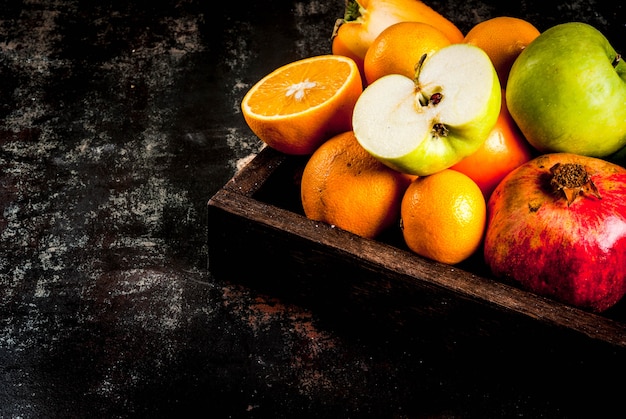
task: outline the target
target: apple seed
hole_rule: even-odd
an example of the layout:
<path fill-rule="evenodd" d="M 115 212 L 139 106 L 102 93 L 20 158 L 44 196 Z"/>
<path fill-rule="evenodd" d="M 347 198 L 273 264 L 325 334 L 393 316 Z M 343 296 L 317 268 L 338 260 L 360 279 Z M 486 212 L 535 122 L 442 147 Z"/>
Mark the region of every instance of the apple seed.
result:
<path fill-rule="evenodd" d="M 443 97 L 444 96 L 440 93 L 434 93 L 430 98 L 429 102 L 430 102 L 431 105 L 435 105 L 439 104 Z"/>

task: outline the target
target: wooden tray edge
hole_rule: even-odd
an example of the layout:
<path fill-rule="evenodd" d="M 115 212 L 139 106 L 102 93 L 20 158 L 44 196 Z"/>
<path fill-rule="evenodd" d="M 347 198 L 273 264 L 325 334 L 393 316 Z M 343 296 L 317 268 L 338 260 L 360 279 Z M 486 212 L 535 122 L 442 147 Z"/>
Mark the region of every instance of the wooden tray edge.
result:
<path fill-rule="evenodd" d="M 619 322 L 601 315 L 584 311 L 531 293 L 493 279 L 484 277 L 453 266 L 433 262 L 405 250 L 383 243 L 358 237 L 350 233 L 323 223 L 316 222 L 296 213 L 256 200 L 252 196 L 275 170 L 289 157 L 270 149 L 264 149 L 208 201 L 208 206 L 227 212 L 237 217 L 248 219 L 274 229 L 285 231 L 302 239 L 312 241 L 370 264 L 379 265 L 403 275 L 432 286 L 451 291 L 458 295 L 484 305 L 529 317 L 543 323 L 561 328 L 566 328 L 591 338 L 600 340 L 621 348 L 626 348 L 626 326 Z"/>

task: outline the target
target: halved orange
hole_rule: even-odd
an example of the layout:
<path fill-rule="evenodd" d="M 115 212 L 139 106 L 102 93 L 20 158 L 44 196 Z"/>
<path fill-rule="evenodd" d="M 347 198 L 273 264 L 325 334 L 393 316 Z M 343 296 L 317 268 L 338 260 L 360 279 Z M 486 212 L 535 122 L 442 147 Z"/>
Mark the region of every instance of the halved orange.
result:
<path fill-rule="evenodd" d="M 337 55 L 321 55 L 303 59 L 281 66 L 257 82 L 245 95 L 241 104 L 242 112 L 246 122 L 252 131 L 269 146 L 286 154 L 303 155 L 311 154 L 325 141 L 335 135 L 352 129 L 352 112 L 358 98 L 362 92 L 362 80 L 356 63 L 350 58 Z"/>

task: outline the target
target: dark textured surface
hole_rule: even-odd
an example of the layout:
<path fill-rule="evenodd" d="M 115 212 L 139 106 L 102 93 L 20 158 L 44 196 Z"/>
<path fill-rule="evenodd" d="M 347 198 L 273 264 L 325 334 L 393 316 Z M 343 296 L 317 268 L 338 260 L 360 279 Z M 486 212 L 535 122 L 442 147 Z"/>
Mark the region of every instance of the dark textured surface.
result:
<path fill-rule="evenodd" d="M 0 4 L 0 393 L 0 417 L 171 417 L 193 411 L 204 417 L 295 417 L 311 413 L 317 417 L 480 417 L 565 417 L 592 404 L 609 405 L 616 400 L 585 400 L 580 394 L 555 399 L 549 393 L 549 377 L 536 377 L 542 384 L 540 395 L 532 391 L 533 383 L 513 389 L 486 381 L 498 375 L 474 376 L 483 366 L 457 364 L 455 348 L 408 348 L 371 336 L 361 340 L 317 320 L 317 314 L 238 285 L 238 278 L 215 279 L 207 269 L 206 202 L 262 146 L 246 127 L 239 110 L 240 99 L 250 86 L 269 71 L 297 58 L 328 52 L 332 24 L 343 12 L 343 1 L 309 1 L 225 2 L 218 7 L 210 2 L 195 0 L 152 1 L 2 0 Z M 427 2 L 467 31 L 476 22 L 502 13 L 527 18 L 542 30 L 561 21 L 584 20 L 603 30 L 619 50 L 626 50 L 626 18 L 623 5 L 583 1 L 529 1 L 507 5 L 481 1 L 440 1 Z M 519 373 L 515 360 L 504 357 L 483 368 Z M 607 380 L 606 370 L 597 379 Z"/>

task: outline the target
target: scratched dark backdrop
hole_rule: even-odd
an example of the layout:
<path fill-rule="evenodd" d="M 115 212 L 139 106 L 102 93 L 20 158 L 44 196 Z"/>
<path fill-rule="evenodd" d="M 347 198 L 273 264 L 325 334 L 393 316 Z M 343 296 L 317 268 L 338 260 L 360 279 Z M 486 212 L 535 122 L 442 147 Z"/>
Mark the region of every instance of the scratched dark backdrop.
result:
<path fill-rule="evenodd" d="M 239 109 L 241 97 L 252 84 L 273 69 L 295 59 L 331 51 L 329 40 L 335 19 L 343 14 L 343 0 L 271 0 L 215 3 L 199 0 L 144 1 L 0 0 L 0 384 L 0 417 L 166 417 L 198 410 L 205 417 L 291 417 L 311 414 L 317 417 L 433 417 L 510 416 L 550 417 L 567 416 L 571 408 L 545 395 L 540 398 L 495 387 L 486 393 L 473 387 L 427 355 L 352 340 L 318 323 L 316 314 L 238 285 L 238 278 L 214 278 L 207 269 L 206 202 L 262 146 L 245 125 Z M 463 32 L 482 19 L 504 14 L 526 18 L 542 30 L 554 24 L 572 20 L 586 21 L 603 30 L 619 50 L 626 50 L 626 18 L 623 5 L 614 2 L 534 0 L 518 2 L 433 0 L 426 2 L 455 22 Z"/>

